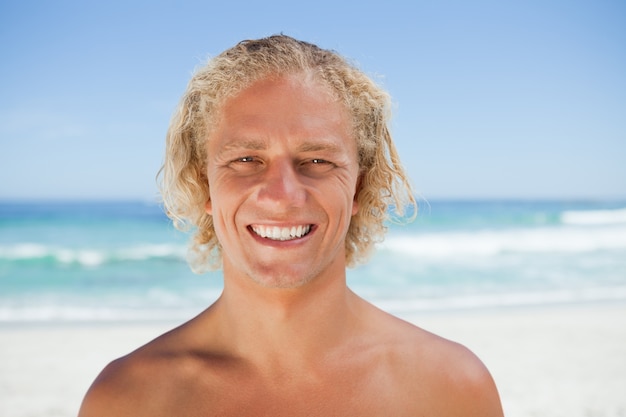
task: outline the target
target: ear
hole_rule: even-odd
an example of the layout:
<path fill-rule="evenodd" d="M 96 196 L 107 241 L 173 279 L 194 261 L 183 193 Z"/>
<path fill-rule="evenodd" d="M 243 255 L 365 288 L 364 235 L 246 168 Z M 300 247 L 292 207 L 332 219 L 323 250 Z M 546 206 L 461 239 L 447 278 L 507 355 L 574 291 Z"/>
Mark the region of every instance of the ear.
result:
<path fill-rule="evenodd" d="M 357 180 L 355 191 L 353 199 L 352 212 L 352 216 L 356 215 L 358 212 L 359 208 L 358 197 L 362 188 L 362 180 L 363 176 L 364 175 L 360 174 Z"/>
<path fill-rule="evenodd" d="M 205 203 L 205 211 L 207 214 L 212 215 L 212 203 L 210 197 Z"/>

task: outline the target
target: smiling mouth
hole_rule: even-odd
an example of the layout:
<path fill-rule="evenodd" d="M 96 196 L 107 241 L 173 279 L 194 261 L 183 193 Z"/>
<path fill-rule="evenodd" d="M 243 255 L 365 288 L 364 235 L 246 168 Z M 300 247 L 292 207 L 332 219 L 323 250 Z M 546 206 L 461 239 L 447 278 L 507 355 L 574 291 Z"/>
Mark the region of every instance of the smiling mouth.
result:
<path fill-rule="evenodd" d="M 259 225 L 252 225 L 249 227 L 253 233 L 263 238 L 278 241 L 287 241 L 305 237 L 311 230 L 312 225 L 303 225 L 287 227 L 283 227 Z"/>

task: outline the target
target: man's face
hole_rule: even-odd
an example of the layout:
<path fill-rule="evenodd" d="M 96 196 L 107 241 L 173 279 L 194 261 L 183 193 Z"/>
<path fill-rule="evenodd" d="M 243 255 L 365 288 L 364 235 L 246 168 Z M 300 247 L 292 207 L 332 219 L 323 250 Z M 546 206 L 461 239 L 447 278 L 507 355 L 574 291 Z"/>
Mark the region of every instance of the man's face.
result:
<path fill-rule="evenodd" d="M 247 277 L 266 287 L 291 288 L 302 286 L 314 278 L 324 276 L 328 278 L 345 273 L 345 237 L 352 217 L 357 211 L 355 197 L 359 173 L 356 143 L 353 137 L 350 118 L 343 104 L 334 99 L 322 85 L 302 74 L 278 79 L 262 79 L 224 103 L 216 128 L 208 140 L 207 174 L 210 190 L 210 199 L 206 205 L 207 212 L 213 216 L 215 230 L 222 249 L 225 276 Z"/>

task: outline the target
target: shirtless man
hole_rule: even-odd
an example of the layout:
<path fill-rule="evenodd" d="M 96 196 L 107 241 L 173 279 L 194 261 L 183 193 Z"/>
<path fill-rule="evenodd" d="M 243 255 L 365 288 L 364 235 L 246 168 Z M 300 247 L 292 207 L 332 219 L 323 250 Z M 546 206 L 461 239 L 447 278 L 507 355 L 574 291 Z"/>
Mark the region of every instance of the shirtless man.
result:
<path fill-rule="evenodd" d="M 81 417 L 236 416 L 349 416 L 502 417 L 502 411 L 495 384 L 483 364 L 467 349 L 381 311 L 353 293 L 346 285 L 346 267 L 363 260 L 376 242 L 382 239 L 389 204 L 400 208 L 415 202 L 387 128 L 388 96 L 367 77 L 335 53 L 283 35 L 241 43 L 219 55 L 193 77 L 169 128 L 161 185 L 167 211 L 178 227 L 195 227 L 192 267 L 223 266 L 224 290 L 218 300 L 198 316 L 106 367 L 87 393 L 80 412 Z"/>

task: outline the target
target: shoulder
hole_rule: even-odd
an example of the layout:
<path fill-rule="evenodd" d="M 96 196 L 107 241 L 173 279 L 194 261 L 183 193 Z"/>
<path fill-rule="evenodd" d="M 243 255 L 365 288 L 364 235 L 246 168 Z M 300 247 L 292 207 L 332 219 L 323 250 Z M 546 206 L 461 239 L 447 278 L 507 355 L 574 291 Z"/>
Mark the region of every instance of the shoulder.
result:
<path fill-rule="evenodd" d="M 502 417 L 503 413 L 498 393 L 493 378 L 481 360 L 465 346 L 434 334 L 411 323 L 389 314 L 365 302 L 360 315 L 370 336 L 368 344 L 376 347 L 377 362 L 384 368 L 395 398 L 409 409 L 408 415 L 482 417 Z"/>
<path fill-rule="evenodd" d="M 440 352 L 432 354 L 434 361 L 438 366 L 431 371 L 435 373 L 438 384 L 434 387 L 438 390 L 432 394 L 440 397 L 447 408 L 447 415 L 457 415 L 483 417 L 491 416 L 499 417 L 503 415 L 498 392 L 494 381 L 490 373 L 484 364 L 474 353 L 464 346 L 447 340 L 443 339 L 438 344 L 440 348 Z"/>
<path fill-rule="evenodd" d="M 203 369 L 201 357 L 186 340 L 186 336 L 176 329 L 141 347 L 135 351 L 108 364 L 97 377 L 86 394 L 80 409 L 79 417 L 100 417 L 111 416 L 120 417 L 131 416 L 135 417 L 148 416 L 172 415 L 170 407 L 177 407 L 186 400 L 185 393 L 189 391 L 189 387 Z"/>
<path fill-rule="evenodd" d="M 125 357 L 117 359 L 106 366 L 98 376 L 89 389 L 84 399 L 78 417 L 115 416 L 142 415 L 133 409 L 130 399 L 140 397 L 138 387 L 143 386 L 139 382 L 144 371 L 140 368 L 150 369 L 146 365 L 132 354 Z"/>
<path fill-rule="evenodd" d="M 89 389 L 82 403 L 79 417 L 130 416 L 157 415 L 149 413 L 149 405 L 155 403 L 155 399 L 164 398 L 163 395 L 167 394 L 167 384 L 163 384 L 163 376 L 166 372 L 167 354 L 161 349 L 158 339 L 142 347 L 130 354 L 112 361 L 99 374 Z"/>
<path fill-rule="evenodd" d="M 407 324 L 411 329 L 408 338 L 401 349 L 401 355 L 405 364 L 411 364 L 406 369 L 405 377 L 408 383 L 422 393 L 427 393 L 428 400 L 433 408 L 433 414 L 450 416 L 479 417 L 502 417 L 503 414 L 498 392 L 492 376 L 484 364 L 473 352 L 463 345 L 443 338 L 413 325 Z M 428 380 L 428 384 L 423 383 Z"/>

